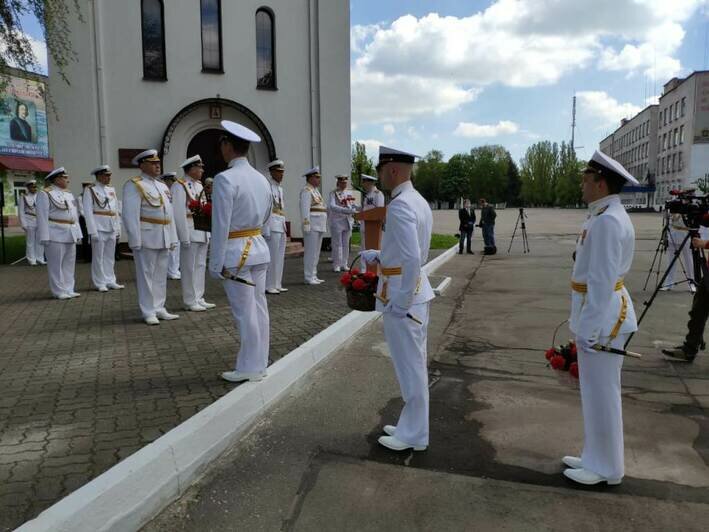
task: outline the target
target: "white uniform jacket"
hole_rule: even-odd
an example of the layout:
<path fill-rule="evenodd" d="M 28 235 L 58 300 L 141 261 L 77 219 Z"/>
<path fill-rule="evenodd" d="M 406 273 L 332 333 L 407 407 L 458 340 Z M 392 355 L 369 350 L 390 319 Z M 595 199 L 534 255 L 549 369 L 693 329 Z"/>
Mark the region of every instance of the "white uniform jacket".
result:
<path fill-rule="evenodd" d="M 194 221 L 188 204 L 192 201 L 201 201 L 202 196 L 203 186 L 200 182 L 194 180 L 187 177 L 184 179 L 179 179 L 174 182 L 171 188 L 171 193 L 176 229 L 179 241 L 183 243 L 191 242 L 200 243 L 206 243 L 210 240 L 207 232 L 194 229 Z"/>
<path fill-rule="evenodd" d="M 432 212 L 426 200 L 416 191 L 411 182 L 407 181 L 394 189 L 386 215 L 386 230 L 383 235 L 382 248 L 379 256 L 380 264 L 378 291 L 380 296 L 403 308 L 409 308 L 413 305 L 428 302 L 435 297 L 427 276 L 422 269 L 428 258 L 432 229 Z M 378 299 L 377 310 L 382 311 L 384 306 Z"/>
<path fill-rule="evenodd" d="M 268 179 L 270 186 L 272 198 L 272 208 L 271 215 L 267 223 L 264 227 L 264 234 L 268 235 L 270 232 L 285 233 L 286 231 L 286 221 L 284 197 L 283 189 L 281 185 L 271 178 L 269 177 Z"/>
<path fill-rule="evenodd" d="M 340 230 L 344 231 L 352 228 L 354 223 L 353 214 L 356 212 L 354 206 L 356 202 L 355 198 L 349 190 L 342 191 L 334 190 L 329 194 L 327 209 L 328 218 L 331 228 L 335 230 Z"/>
<path fill-rule="evenodd" d="M 168 188 L 164 183 L 143 174 L 127 181 L 123 190 L 123 222 L 127 233 L 129 248 L 134 249 L 142 248 L 151 249 L 168 249 L 178 244 L 178 240 L 174 220 L 173 210 Z"/>
<path fill-rule="evenodd" d="M 245 158 L 241 157 L 230 161 L 228 169 L 215 177 L 212 198 L 212 236 L 209 266 L 210 271 L 220 274 L 224 268 L 235 268 L 270 263 L 270 255 L 267 243 L 262 235 L 230 238 L 230 233 L 241 231 L 261 231 L 270 214 L 272 201 L 271 188 L 266 178 L 252 167 Z"/>
<path fill-rule="evenodd" d="M 119 205 L 116 193 L 114 188 L 110 186 L 105 186 L 100 183 L 85 188 L 82 199 L 83 203 L 83 211 L 88 234 L 93 235 L 100 232 L 120 235 Z"/>
<path fill-rule="evenodd" d="M 631 268 L 634 252 L 635 231 L 631 221 L 620 200 L 619 195 L 611 195 L 590 204 L 588 217 L 577 240 L 575 260 L 572 277 L 572 301 L 570 321 L 570 330 L 579 337 L 591 340 L 605 339 L 618 334 L 629 333 L 637 331 L 637 322 L 632 300 L 622 281 Z"/>
<path fill-rule="evenodd" d="M 311 231 L 322 232 L 327 232 L 327 209 L 322 196 L 317 188 L 312 187 L 309 183 L 301 190 L 300 199 L 300 204 L 301 216 L 304 232 L 309 227 Z"/>
<path fill-rule="evenodd" d="M 72 193 L 54 186 L 49 186 L 38 194 L 36 205 L 37 215 L 38 237 L 41 243 L 51 242 L 66 243 L 76 243 L 82 240 L 82 232 L 78 221 L 79 217 L 76 201 Z"/>
<path fill-rule="evenodd" d="M 384 195 L 381 191 L 375 188 L 373 190 L 365 194 L 362 201 L 362 210 L 365 211 L 370 210 L 374 208 L 383 207 L 385 206 L 385 199 Z"/>
<path fill-rule="evenodd" d="M 20 204 L 18 210 L 18 214 L 20 223 L 23 228 L 30 228 L 37 227 L 37 213 L 36 209 L 37 193 L 33 194 L 28 192 L 20 196 Z"/>

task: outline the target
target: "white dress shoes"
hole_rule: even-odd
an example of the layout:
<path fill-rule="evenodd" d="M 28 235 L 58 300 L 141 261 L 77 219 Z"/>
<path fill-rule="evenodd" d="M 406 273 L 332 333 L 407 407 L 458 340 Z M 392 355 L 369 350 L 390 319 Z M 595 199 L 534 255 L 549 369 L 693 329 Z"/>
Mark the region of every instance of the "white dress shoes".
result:
<path fill-rule="evenodd" d="M 67 293 L 64 293 L 54 297 L 57 299 L 62 300 L 67 300 L 72 298 L 72 296 L 71 295 Z"/>
<path fill-rule="evenodd" d="M 284 293 L 282 292 L 286 292 L 290 289 L 286 288 L 280 287 L 282 288 L 278 288 L 279 292 Z"/>
<path fill-rule="evenodd" d="M 325 281 L 325 280 L 317 278 L 316 277 L 315 282 L 318 284 L 324 283 Z"/>
<path fill-rule="evenodd" d="M 173 314 L 170 313 L 164 310 L 163 310 L 156 312 L 156 317 L 161 320 L 169 321 L 171 320 L 175 320 L 179 318 L 179 315 Z"/>
<path fill-rule="evenodd" d="M 247 381 L 258 382 L 262 380 L 266 376 L 266 372 L 254 373 L 240 372 L 235 370 L 221 373 L 221 377 L 225 380 L 234 383 L 242 382 Z"/>
<path fill-rule="evenodd" d="M 101 286 L 97 288 L 97 291 L 102 292 L 108 292 L 108 288 L 105 286 Z"/>
<path fill-rule="evenodd" d="M 277 289 L 267 289 L 265 292 L 267 293 L 265 294 L 276 295 L 280 294 L 280 291 Z"/>
<path fill-rule="evenodd" d="M 204 298 L 202 298 L 198 303 L 207 310 L 212 309 L 216 307 L 216 304 L 214 304 L 206 302 Z"/>
<path fill-rule="evenodd" d="M 145 323 L 149 325 L 159 325 L 160 323 L 157 317 L 155 316 L 149 316 L 145 318 L 144 319 Z"/>
<path fill-rule="evenodd" d="M 386 425 L 383 427 L 383 431 L 386 435 L 390 436 L 394 436 L 396 428 L 396 426 L 392 425 Z"/>
<path fill-rule="evenodd" d="M 68 295 L 72 298 L 76 298 L 81 296 L 81 294 L 77 292 L 69 292 Z"/>
<path fill-rule="evenodd" d="M 206 308 L 199 304 L 195 304 L 193 305 L 186 305 L 184 308 L 189 311 L 196 312 L 202 312 L 206 311 Z"/>
<path fill-rule="evenodd" d="M 399 440 L 393 436 L 383 436 L 378 439 L 378 443 L 383 446 L 391 450 L 398 451 L 404 451 L 409 449 L 413 449 L 415 451 L 425 451 L 427 448 L 427 446 L 417 446 L 410 444 L 405 443 Z"/>
<path fill-rule="evenodd" d="M 570 468 L 575 469 L 583 469 L 581 458 L 573 456 L 564 456 L 562 459 L 563 464 Z"/>
<path fill-rule="evenodd" d="M 124 287 L 126 286 L 116 283 L 110 283 L 106 285 L 109 289 L 118 290 L 126 288 Z"/>
<path fill-rule="evenodd" d="M 321 283 L 316 280 L 305 280 L 305 284 L 308 285 L 318 285 Z"/>
<path fill-rule="evenodd" d="M 341 268 L 339 267 L 335 267 L 334 269 L 333 267 L 333 272 L 339 273 L 340 271 L 341 273 Z"/>
<path fill-rule="evenodd" d="M 619 485 L 623 479 L 620 478 L 612 479 L 604 477 L 586 469 L 566 469 L 564 472 L 564 476 L 575 482 L 585 485 L 594 485 L 605 482 L 608 485 Z"/>

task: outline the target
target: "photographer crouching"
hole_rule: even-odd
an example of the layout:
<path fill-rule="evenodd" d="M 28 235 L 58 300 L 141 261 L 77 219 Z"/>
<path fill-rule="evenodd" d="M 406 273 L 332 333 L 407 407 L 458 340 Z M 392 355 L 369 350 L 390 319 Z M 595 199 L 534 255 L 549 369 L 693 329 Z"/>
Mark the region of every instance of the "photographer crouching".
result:
<path fill-rule="evenodd" d="M 703 338 L 707 320 L 709 317 L 709 290 L 706 285 L 706 281 L 704 278 L 696 284 L 696 291 L 693 298 L 692 307 L 689 313 L 688 331 L 683 345 L 670 349 L 663 349 L 662 351 L 665 356 L 674 361 L 685 362 L 689 363 L 693 362 L 699 350 L 704 349 L 705 345 Z M 704 250 L 709 249 L 709 240 L 704 240 L 695 236 L 691 241 L 692 247 L 696 250 Z"/>

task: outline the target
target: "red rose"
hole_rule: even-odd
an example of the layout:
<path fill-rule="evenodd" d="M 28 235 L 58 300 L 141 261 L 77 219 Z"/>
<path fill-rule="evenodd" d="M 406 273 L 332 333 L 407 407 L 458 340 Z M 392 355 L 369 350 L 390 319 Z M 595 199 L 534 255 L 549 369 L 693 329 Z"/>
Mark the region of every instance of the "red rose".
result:
<path fill-rule="evenodd" d="M 579 377 L 579 371 L 578 364 L 577 362 L 573 362 L 570 366 L 569 368 L 569 372 L 574 378 L 578 379 Z"/>
<path fill-rule="evenodd" d="M 363 291 L 366 289 L 367 285 L 362 279 L 356 279 L 352 284 L 352 288 L 357 291 Z"/>
<path fill-rule="evenodd" d="M 360 274 L 360 270 L 357 268 L 352 268 L 350 271 L 350 272 L 352 275 L 356 275 Z"/>
<path fill-rule="evenodd" d="M 210 203 L 206 203 L 202 205 L 201 210 L 202 208 L 202 213 L 206 216 L 211 217 L 212 211 L 212 204 Z"/>
<path fill-rule="evenodd" d="M 199 211 L 201 206 L 201 203 L 197 200 L 190 200 L 188 204 L 188 208 L 192 211 Z"/>
<path fill-rule="evenodd" d="M 558 354 L 556 350 L 553 348 L 549 348 L 545 353 L 545 358 L 549 361 L 556 355 Z"/>
<path fill-rule="evenodd" d="M 558 370 L 562 370 L 565 366 L 565 360 L 563 356 L 559 355 L 556 355 L 551 358 L 550 362 L 553 369 Z"/>
<path fill-rule="evenodd" d="M 368 271 L 364 273 L 364 279 L 369 282 L 373 282 L 377 280 L 377 276 L 374 272 L 370 272 Z"/>
<path fill-rule="evenodd" d="M 340 283 L 345 286 L 349 286 L 349 285 L 351 282 L 351 276 L 349 273 L 345 273 L 341 276 L 340 281 Z"/>

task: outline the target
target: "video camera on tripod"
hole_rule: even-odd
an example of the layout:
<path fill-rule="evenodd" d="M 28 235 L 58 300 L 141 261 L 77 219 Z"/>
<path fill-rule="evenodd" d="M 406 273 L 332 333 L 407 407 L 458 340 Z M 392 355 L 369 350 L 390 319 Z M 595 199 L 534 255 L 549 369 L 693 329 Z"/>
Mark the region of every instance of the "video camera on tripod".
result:
<path fill-rule="evenodd" d="M 664 203 L 666 210 L 673 214 L 680 214 L 687 228 L 691 231 L 698 231 L 700 226 L 709 227 L 709 195 L 699 196 L 694 194 L 694 190 L 681 191 L 673 190 L 669 193 L 675 198 Z"/>

